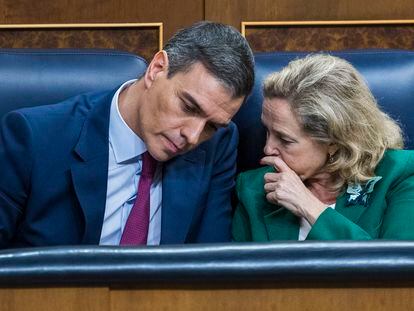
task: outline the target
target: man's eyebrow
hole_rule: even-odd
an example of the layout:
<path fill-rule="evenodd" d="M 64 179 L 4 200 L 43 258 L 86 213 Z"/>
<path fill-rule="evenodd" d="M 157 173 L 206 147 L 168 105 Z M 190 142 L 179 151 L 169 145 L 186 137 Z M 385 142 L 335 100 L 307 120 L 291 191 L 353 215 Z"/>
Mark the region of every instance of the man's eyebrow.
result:
<path fill-rule="evenodd" d="M 182 95 L 183 98 L 188 101 L 192 104 L 194 109 L 199 113 L 204 115 L 205 114 L 196 100 L 192 95 L 186 92 L 183 92 Z"/>
<path fill-rule="evenodd" d="M 203 116 L 205 116 L 206 115 L 204 111 L 193 96 L 190 94 L 186 92 L 183 92 L 182 95 L 183 98 L 188 101 L 192 104 L 195 111 L 199 114 Z M 215 126 L 220 127 L 226 127 L 230 124 L 228 123 L 214 123 Z"/>

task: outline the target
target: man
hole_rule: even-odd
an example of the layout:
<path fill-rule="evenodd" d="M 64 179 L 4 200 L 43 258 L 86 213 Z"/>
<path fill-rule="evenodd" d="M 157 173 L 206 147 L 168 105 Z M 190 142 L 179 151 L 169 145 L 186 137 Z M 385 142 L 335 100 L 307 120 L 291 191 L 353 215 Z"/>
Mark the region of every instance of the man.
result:
<path fill-rule="evenodd" d="M 179 32 L 153 57 L 143 77 L 135 81 L 128 81 L 115 91 L 81 95 L 58 104 L 18 110 L 7 115 L 2 122 L 0 133 L 0 247 L 13 247 L 79 244 L 124 245 L 212 242 L 228 241 L 230 237 L 230 192 L 234 183 L 237 134 L 235 126 L 230 121 L 251 89 L 254 77 L 252 53 L 244 38 L 233 28 L 217 23 L 201 22 Z"/>

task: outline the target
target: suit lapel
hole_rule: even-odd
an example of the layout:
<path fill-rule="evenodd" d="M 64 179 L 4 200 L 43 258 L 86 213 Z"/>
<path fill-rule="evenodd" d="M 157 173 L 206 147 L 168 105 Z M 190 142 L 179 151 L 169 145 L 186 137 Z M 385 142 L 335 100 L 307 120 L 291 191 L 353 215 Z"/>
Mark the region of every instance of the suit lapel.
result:
<path fill-rule="evenodd" d="M 363 212 L 367 209 L 364 205 L 356 204 L 347 206 L 347 201 L 349 197 L 349 194 L 345 193 L 344 192 L 337 200 L 335 206 L 335 210 L 350 220 L 355 223 L 357 223 Z"/>
<path fill-rule="evenodd" d="M 82 244 L 98 244 L 100 237 L 102 226 L 106 200 L 108 169 L 108 140 L 109 120 L 110 106 L 114 91 L 98 98 L 93 98 L 93 102 L 89 103 L 92 107 L 85 120 L 79 140 L 74 151 L 81 159 L 71 167 L 71 171 L 75 192 L 83 212 L 85 223 L 85 230 L 82 239 Z"/>
<path fill-rule="evenodd" d="M 285 208 L 280 206 L 276 207 L 266 202 L 264 209 L 264 221 L 268 235 L 269 241 L 276 240 L 297 240 L 299 233 L 299 218 L 297 217 Z"/>
<path fill-rule="evenodd" d="M 199 147 L 191 152 L 170 161 L 164 165 L 162 192 L 162 213 L 161 236 L 161 244 L 168 244 L 185 243 L 194 215 L 198 211 L 200 195 L 200 189 L 201 179 L 204 172 L 205 156 L 205 151 Z"/>

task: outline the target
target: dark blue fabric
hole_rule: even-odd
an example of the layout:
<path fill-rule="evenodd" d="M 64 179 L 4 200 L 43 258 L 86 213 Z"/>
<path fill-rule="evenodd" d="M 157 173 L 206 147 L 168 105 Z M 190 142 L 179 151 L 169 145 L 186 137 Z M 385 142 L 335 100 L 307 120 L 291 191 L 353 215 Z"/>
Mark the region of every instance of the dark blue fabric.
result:
<path fill-rule="evenodd" d="M 108 156 L 108 144 L 109 108 L 113 93 L 104 92 L 90 96 L 79 96 L 59 104 L 28 108 L 9 113 L 4 117 L 0 130 L 0 169 L 2 173 L 0 180 L 0 246 L 46 245 L 71 244 L 95 244 L 99 239 L 105 205 Z"/>
<path fill-rule="evenodd" d="M 91 93 L 72 98 L 58 104 L 21 109 L 7 114 L 0 128 L 0 192 L 0 247 L 38 246 L 84 244 L 99 244 L 105 206 L 108 163 L 108 136 L 110 105 L 115 90 L 109 92 Z M 235 162 L 237 139 L 237 129 L 232 123 L 228 128 L 219 130 L 213 138 L 183 156 L 179 156 L 164 164 L 163 181 L 163 202 L 161 240 L 163 244 L 191 242 L 224 242 L 230 240 L 230 222 L 231 206 L 229 193 L 234 184 Z"/>
<path fill-rule="evenodd" d="M 367 81 L 380 106 L 395 119 L 399 121 L 402 126 L 405 136 L 406 149 L 414 149 L 414 51 L 400 50 L 355 50 L 351 51 L 336 51 L 329 54 L 341 57 L 349 61 L 360 71 Z M 308 54 L 299 52 L 273 52 L 269 53 L 259 53 L 255 55 L 256 69 L 256 79 L 253 91 L 245 104 L 235 117 L 234 121 L 239 128 L 240 140 L 239 148 L 238 169 L 242 171 L 259 167 L 258 160 L 262 157 L 265 140 L 265 131 L 260 120 L 262 101 L 262 84 L 265 77 L 272 72 L 277 71 L 289 63 L 293 59 L 302 57 Z"/>
<path fill-rule="evenodd" d="M 98 244 L 102 226 L 106 197 L 108 158 L 108 132 L 110 103 L 117 86 L 128 79 L 138 77 L 145 69 L 145 62 L 140 58 L 124 52 L 96 51 L 13 51 L 0 53 L 0 72 L 5 68 L 11 78 L 9 88 L 0 85 L 1 110 L 5 112 L 24 106 L 41 106 L 22 109 L 8 113 L 2 119 L 0 132 L 0 247 L 40 246 L 82 244 Z M 173 159 L 163 165 L 163 207 L 161 225 L 161 244 L 230 241 L 231 202 L 230 194 L 234 184 L 236 150 L 238 137 L 236 126 L 232 123 L 226 128 L 220 129 L 213 138 L 187 154 Z M 109 86 L 110 91 L 101 91 L 79 95 L 54 105 L 55 100 L 92 89 L 103 90 Z"/>

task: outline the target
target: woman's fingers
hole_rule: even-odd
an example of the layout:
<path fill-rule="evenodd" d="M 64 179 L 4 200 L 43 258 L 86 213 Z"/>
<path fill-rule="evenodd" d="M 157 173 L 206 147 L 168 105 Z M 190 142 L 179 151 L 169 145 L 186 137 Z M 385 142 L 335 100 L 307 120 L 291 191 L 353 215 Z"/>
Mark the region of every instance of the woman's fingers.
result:
<path fill-rule="evenodd" d="M 260 162 L 262 165 L 266 165 L 274 167 L 278 172 L 287 172 L 291 171 L 291 170 L 287 164 L 279 157 L 273 156 L 264 156 L 260 161 Z"/>

